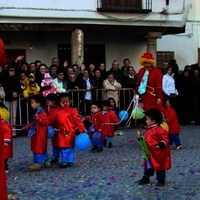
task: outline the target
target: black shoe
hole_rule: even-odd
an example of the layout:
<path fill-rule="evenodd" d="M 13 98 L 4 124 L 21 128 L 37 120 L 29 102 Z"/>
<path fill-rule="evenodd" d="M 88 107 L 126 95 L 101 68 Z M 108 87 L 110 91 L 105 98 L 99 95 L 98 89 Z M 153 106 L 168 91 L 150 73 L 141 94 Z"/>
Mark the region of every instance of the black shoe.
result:
<path fill-rule="evenodd" d="M 70 162 L 71 163 L 62 163 L 58 166 L 61 168 L 68 168 L 73 166 L 74 164 Z"/>
<path fill-rule="evenodd" d="M 109 142 L 108 144 L 108 148 L 112 148 L 113 144 L 112 146 L 112 142 Z"/>
<path fill-rule="evenodd" d="M 106 139 L 103 141 L 103 145 L 104 147 L 107 146 L 107 139 Z"/>
<path fill-rule="evenodd" d="M 163 186 L 165 183 L 165 181 L 158 181 L 156 184 L 156 186 Z"/>
<path fill-rule="evenodd" d="M 103 147 L 98 147 L 97 150 L 97 152 L 102 152 L 103 151 Z"/>
<path fill-rule="evenodd" d="M 96 148 L 98 147 L 94 146 L 89 150 L 92 152 L 96 151 L 98 149 Z"/>
<path fill-rule="evenodd" d="M 69 166 L 67 167 L 71 167 L 75 164 L 71 162 L 70 162 L 66 164 Z"/>
<path fill-rule="evenodd" d="M 49 162 L 52 164 L 57 164 L 59 162 L 58 158 L 54 158 Z"/>
<path fill-rule="evenodd" d="M 139 180 L 138 184 L 140 185 L 144 185 L 150 183 L 150 179 L 148 177 L 144 176 L 143 175 L 142 179 Z"/>
<path fill-rule="evenodd" d="M 59 163 L 59 168 L 68 168 L 68 164 L 66 163 L 61 163 L 60 165 Z"/>

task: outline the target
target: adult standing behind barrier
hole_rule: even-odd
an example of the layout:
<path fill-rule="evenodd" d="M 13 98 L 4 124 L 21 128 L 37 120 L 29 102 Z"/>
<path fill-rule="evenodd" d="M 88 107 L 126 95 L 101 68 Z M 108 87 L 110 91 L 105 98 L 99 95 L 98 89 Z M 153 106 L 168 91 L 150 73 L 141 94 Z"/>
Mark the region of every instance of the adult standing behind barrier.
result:
<path fill-rule="evenodd" d="M 21 90 L 20 79 L 16 76 L 15 72 L 15 68 L 13 66 L 9 66 L 7 69 L 7 70 L 4 77 L 3 76 L 2 85 L 5 91 L 5 104 L 11 114 L 11 124 L 16 125 L 17 106 L 18 102 L 18 95 Z M 14 130 L 13 135 L 16 136 L 16 132 Z"/>
<path fill-rule="evenodd" d="M 81 107 L 82 115 L 86 115 L 86 116 L 90 115 L 90 109 L 92 98 L 92 91 L 91 93 L 92 85 L 93 83 L 91 78 L 89 76 L 89 71 L 86 69 L 84 69 L 83 74 L 79 74 L 79 82 L 78 82 L 80 90 L 81 89 L 86 89 L 87 91 L 83 93 L 82 91 L 80 95 L 80 97 L 82 101 L 81 103 Z"/>
<path fill-rule="evenodd" d="M 103 89 L 107 89 L 105 90 L 103 90 L 102 95 L 103 95 L 103 99 L 106 100 L 111 97 L 114 98 L 115 101 L 117 106 L 119 106 L 119 93 L 118 89 L 121 89 L 122 88 L 121 84 L 114 79 L 114 75 L 111 73 L 107 75 L 107 80 L 106 78 L 103 82 Z"/>
<path fill-rule="evenodd" d="M 167 99 L 171 99 L 171 103 L 173 104 L 172 107 L 173 105 L 176 109 L 176 98 L 178 95 L 178 91 L 177 91 L 175 82 L 174 75 L 173 71 L 172 66 L 168 66 L 166 69 L 166 73 L 163 77 L 162 82 L 162 88 L 165 95 Z"/>
<path fill-rule="evenodd" d="M 144 110 L 146 111 L 152 108 L 158 108 L 157 102 L 161 100 L 163 102 L 162 80 L 162 76 L 163 76 L 161 72 L 158 68 L 154 66 L 154 62 L 155 62 L 153 55 L 151 54 L 153 53 L 147 52 L 141 56 L 140 60 L 139 60 L 141 65 L 143 66 L 139 71 L 137 76 L 136 87 L 136 93 L 140 95 L 141 99 L 141 100 L 144 104 Z"/>
<path fill-rule="evenodd" d="M 113 60 L 111 69 L 107 72 L 107 76 L 108 75 L 111 73 L 112 73 L 115 80 L 122 85 L 123 85 L 125 80 L 124 77 L 124 73 L 120 70 L 118 61 L 117 60 Z"/>
<path fill-rule="evenodd" d="M 69 75 L 69 79 L 67 85 L 67 89 L 70 90 L 77 90 L 79 89 L 78 84 L 76 78 L 77 80 L 76 74 L 74 73 Z M 68 91 L 71 99 L 72 99 L 73 108 L 74 107 L 79 108 L 79 98 L 80 100 L 78 93 L 78 91 Z"/>

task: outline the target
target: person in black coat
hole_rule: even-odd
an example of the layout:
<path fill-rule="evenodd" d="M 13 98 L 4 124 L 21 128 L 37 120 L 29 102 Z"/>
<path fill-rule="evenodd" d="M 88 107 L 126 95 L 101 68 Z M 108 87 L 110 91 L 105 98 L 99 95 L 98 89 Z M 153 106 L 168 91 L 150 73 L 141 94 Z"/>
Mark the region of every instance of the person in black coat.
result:
<path fill-rule="evenodd" d="M 77 78 L 75 73 L 73 73 L 69 75 L 67 86 L 68 91 L 70 96 L 72 100 L 73 107 L 79 108 L 79 94 L 78 96 L 79 91 L 75 91 L 79 89 L 77 81 Z M 71 91 L 72 90 L 74 91 Z"/>
<path fill-rule="evenodd" d="M 9 111 L 11 116 L 11 123 L 12 125 L 16 125 L 17 109 L 18 101 L 18 97 L 21 90 L 21 86 L 19 76 L 18 78 L 16 74 L 15 67 L 13 66 L 8 66 L 8 69 L 7 67 L 5 75 L 2 79 L 2 85 L 4 89 L 5 93 L 5 104 Z M 13 132 L 13 135 L 16 136 L 16 132 Z"/>
<path fill-rule="evenodd" d="M 78 85 L 79 89 L 84 89 L 88 91 L 80 92 L 81 106 L 81 112 L 84 117 L 86 114 L 86 116 L 90 115 L 90 109 L 92 97 L 92 91 L 91 93 L 92 87 L 92 79 L 89 78 L 89 73 L 88 69 L 84 69 L 83 73 L 81 75 L 81 73 L 79 74 Z M 81 77 L 82 75 L 82 79 Z"/>

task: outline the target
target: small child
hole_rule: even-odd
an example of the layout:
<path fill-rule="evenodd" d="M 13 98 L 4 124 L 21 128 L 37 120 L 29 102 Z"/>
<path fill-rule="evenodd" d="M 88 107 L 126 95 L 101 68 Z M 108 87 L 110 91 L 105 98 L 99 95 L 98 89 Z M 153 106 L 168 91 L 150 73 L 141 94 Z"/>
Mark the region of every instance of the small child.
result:
<path fill-rule="evenodd" d="M 4 149 L 4 136 L 2 130 L 1 132 L 2 128 L 2 122 L 1 113 L 0 116 L 0 199 L 5 200 L 7 200 L 8 199 L 7 190 L 6 176 L 5 173 L 5 167 L 4 163 L 5 161 L 3 153 Z"/>
<path fill-rule="evenodd" d="M 40 92 L 40 88 L 38 84 L 36 83 L 34 74 L 31 73 L 28 77 L 28 79 L 25 84 L 25 89 L 23 90 L 23 94 L 24 98 L 28 98 L 34 95 L 39 93 Z"/>
<path fill-rule="evenodd" d="M 97 102 L 93 102 L 91 106 L 91 118 L 92 124 L 89 129 L 88 131 L 91 138 L 92 143 L 93 147 L 91 150 L 92 151 L 102 152 L 103 150 L 103 145 L 101 131 L 100 129 L 102 121 L 101 108 L 100 104 Z"/>
<path fill-rule="evenodd" d="M 165 170 L 172 168 L 171 167 L 171 160 L 169 143 L 167 131 L 163 129 L 160 125 L 162 123 L 163 119 L 162 113 L 159 110 L 155 109 L 150 109 L 145 113 L 146 115 L 146 120 L 147 128 L 144 133 L 144 140 L 145 138 L 148 154 L 148 160 L 143 159 L 144 169 L 144 175 L 141 180 L 140 178 L 139 184 L 141 185 L 148 184 L 150 181 L 149 177 L 154 175 L 154 171 L 156 172 L 157 178 L 157 186 L 163 186 L 165 183 Z M 137 137 L 139 141 L 142 139 L 142 135 L 138 130 L 137 135 Z"/>
<path fill-rule="evenodd" d="M 110 105 L 108 101 L 109 100 L 103 100 L 101 104 L 102 106 L 102 113 L 101 111 L 102 117 L 102 121 L 100 129 L 102 130 L 102 137 L 104 142 L 104 146 L 107 146 L 108 143 L 108 148 L 112 148 L 112 139 L 114 135 L 115 127 L 115 125 L 119 123 L 120 121 L 115 112 L 116 111 L 114 111 L 110 109 Z"/>
<path fill-rule="evenodd" d="M 119 109 L 116 105 L 115 99 L 111 97 L 107 99 L 109 100 L 108 101 L 110 105 L 110 107 L 114 112 L 115 110 L 116 115 L 118 115 L 119 111 Z"/>
<path fill-rule="evenodd" d="M 168 131 L 169 141 L 170 145 L 174 145 L 172 144 L 174 143 L 176 147 L 176 150 L 179 150 L 183 148 L 182 144 L 181 144 L 179 136 L 180 132 L 180 126 L 176 112 L 172 105 L 173 105 L 171 101 L 173 101 L 173 99 L 170 99 L 170 98 L 166 100 L 165 107 L 161 106 L 161 104 L 158 105 L 160 105 L 160 109 L 164 116 L 165 121 L 166 121 L 169 127 L 169 133 Z"/>
<path fill-rule="evenodd" d="M 1 130 L 0 130 L 3 135 L 4 141 L 4 150 L 3 152 L 5 164 L 5 172 L 8 173 L 9 173 L 8 164 L 8 159 L 13 157 L 13 133 L 12 128 L 8 121 L 9 121 L 9 112 L 5 106 L 1 103 L 0 106 L 1 125 Z"/>
<path fill-rule="evenodd" d="M 41 94 L 37 94 L 32 97 L 31 98 L 31 107 L 35 112 L 33 124 L 29 125 L 31 128 L 28 133 L 31 138 L 31 149 L 33 153 L 34 161 L 34 163 L 28 166 L 28 170 L 31 171 L 38 171 L 42 169 L 40 168 L 45 168 L 49 167 L 48 160 L 49 160 L 47 150 L 48 129 L 48 127 L 47 129 L 48 121 L 47 115 L 43 107 L 44 103 L 44 99 L 42 95 Z"/>
<path fill-rule="evenodd" d="M 46 96 L 47 112 L 49 118 L 51 118 L 51 115 L 54 116 L 54 114 L 59 107 L 57 104 L 58 102 L 58 96 L 55 94 L 51 93 Z M 59 148 L 57 142 L 58 144 L 57 139 L 57 138 L 55 135 L 52 139 L 52 147 L 53 157 L 50 162 L 51 164 L 55 164 L 59 162 Z"/>
<path fill-rule="evenodd" d="M 67 168 L 73 166 L 74 162 L 74 145 L 75 141 L 76 129 L 78 128 L 80 134 L 87 131 L 77 111 L 77 109 L 70 107 L 71 103 L 71 100 L 69 96 L 65 94 L 65 95 L 61 96 L 60 99 L 60 107 L 62 108 L 56 109 L 56 110 L 49 120 L 51 125 L 56 127 L 57 132 L 55 136 L 57 139 L 59 150 L 60 150 L 61 158 L 60 168 Z"/>
<path fill-rule="evenodd" d="M 53 93 L 54 94 L 58 93 L 56 91 L 56 89 L 53 83 L 53 80 L 49 73 L 45 73 L 44 75 L 44 79 L 42 80 L 41 85 L 42 95 L 45 97 L 49 94 Z"/>

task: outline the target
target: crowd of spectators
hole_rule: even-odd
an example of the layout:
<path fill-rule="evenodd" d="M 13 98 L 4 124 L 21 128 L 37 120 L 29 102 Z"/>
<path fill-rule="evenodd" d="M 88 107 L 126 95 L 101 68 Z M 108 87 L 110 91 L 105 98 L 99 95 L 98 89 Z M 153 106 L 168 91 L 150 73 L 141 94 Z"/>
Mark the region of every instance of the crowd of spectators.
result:
<path fill-rule="evenodd" d="M 72 96 L 73 102 L 73 106 L 79 108 L 82 115 L 90 115 L 90 107 L 92 100 L 98 101 L 110 98 L 114 98 L 118 107 L 120 102 L 118 89 L 126 87 L 133 89 L 135 88 L 136 73 L 134 69 L 130 64 L 130 59 L 124 59 L 124 65 L 121 69 L 116 59 L 112 63 L 111 68 L 107 71 L 104 63 L 100 63 L 97 67 L 93 63 L 86 67 L 84 63 L 80 66 L 74 64 L 70 66 L 68 62 L 60 63 L 58 58 L 53 58 L 50 67 L 38 60 L 30 63 L 24 62 L 24 56 L 18 56 L 13 63 L 6 66 L 0 66 L 0 83 L 5 93 L 5 103 L 12 114 L 12 124 L 16 124 L 16 120 L 19 96 L 23 99 L 21 103 L 21 109 L 24 107 L 23 102 L 28 100 L 30 96 L 41 92 L 45 97 L 49 93 L 57 93 L 58 95 L 62 93 L 68 93 Z M 101 89 L 108 89 L 102 93 Z M 129 95 L 132 99 L 133 92 Z"/>
<path fill-rule="evenodd" d="M 127 57 L 123 62 L 123 66 L 120 66 L 118 60 L 113 60 L 111 67 L 105 65 L 105 63 L 101 63 L 97 66 L 91 63 L 88 67 L 83 64 L 79 67 L 77 64 L 69 65 L 68 61 L 60 63 L 58 58 L 53 58 L 50 67 L 38 60 L 30 63 L 24 62 L 24 56 L 18 56 L 13 63 L 6 66 L 0 66 L 0 85 L 3 89 L 5 93 L 5 105 L 11 110 L 13 116 L 17 116 L 18 100 L 19 96 L 27 100 L 30 96 L 41 92 L 44 96 L 50 93 L 71 93 L 68 91 L 80 91 L 78 92 L 73 92 L 73 106 L 78 107 L 83 115 L 90 115 L 90 105 L 93 100 L 100 100 L 112 98 L 115 100 L 117 107 L 122 107 L 122 103 L 124 105 L 123 109 L 127 108 L 134 92 L 126 92 L 122 94 L 118 90 L 122 88 L 129 88 L 134 91 L 136 85 L 137 73 Z M 172 80 L 173 83 L 176 90 L 175 94 L 173 93 L 175 101 L 175 105 L 181 124 L 187 124 L 191 123 L 200 124 L 200 83 L 199 66 L 197 65 L 186 66 L 183 72 L 180 73 L 178 66 L 175 60 L 170 61 L 165 61 L 160 68 L 163 74 L 163 93 L 166 95 L 171 95 L 170 91 L 167 91 L 167 81 Z M 12 123 L 16 125 L 16 117 L 13 117 Z M 106 89 L 103 91 L 99 91 L 102 89 Z"/>

